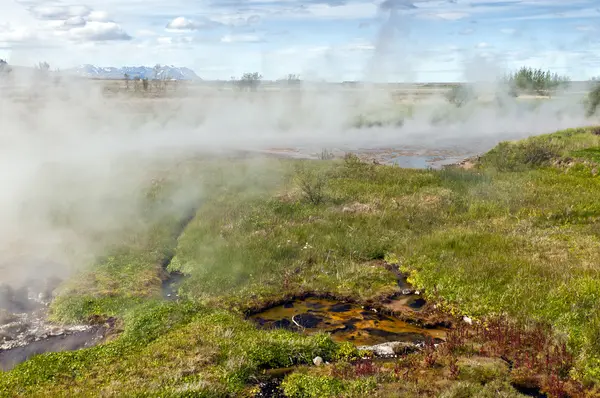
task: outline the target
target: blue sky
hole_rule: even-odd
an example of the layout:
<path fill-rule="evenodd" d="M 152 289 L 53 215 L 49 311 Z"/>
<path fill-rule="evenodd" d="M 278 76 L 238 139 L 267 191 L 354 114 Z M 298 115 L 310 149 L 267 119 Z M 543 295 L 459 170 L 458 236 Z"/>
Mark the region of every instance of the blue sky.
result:
<path fill-rule="evenodd" d="M 102 66 L 170 64 L 191 67 L 201 77 L 209 79 L 227 79 L 248 71 L 259 71 L 268 79 L 279 78 L 291 73 L 310 78 L 333 80 L 421 81 L 460 81 L 486 78 L 523 65 L 539 67 L 566 74 L 577 80 L 600 75 L 600 0 L 384 0 L 372 1 L 350 0 L 127 0 L 91 0 L 83 2 L 55 0 L 0 0 L 0 56 L 13 64 L 32 65 L 43 59 L 59 69 L 86 63 Z"/>

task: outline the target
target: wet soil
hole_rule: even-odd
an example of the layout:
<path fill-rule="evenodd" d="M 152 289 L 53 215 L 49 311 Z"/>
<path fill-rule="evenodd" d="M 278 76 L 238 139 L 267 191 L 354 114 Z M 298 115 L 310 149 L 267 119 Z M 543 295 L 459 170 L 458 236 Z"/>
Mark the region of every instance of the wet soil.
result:
<path fill-rule="evenodd" d="M 436 341 L 442 341 L 445 337 L 445 328 L 424 328 L 381 312 L 375 309 L 369 309 L 354 303 L 346 303 L 324 298 L 309 297 L 304 299 L 295 300 L 253 315 L 250 318 L 263 328 L 283 328 L 304 333 L 329 332 L 333 340 L 338 342 L 349 341 L 358 346 L 366 346 L 395 341 L 415 343 L 422 343 L 429 339 Z"/>
<path fill-rule="evenodd" d="M 166 257 L 162 260 L 161 265 L 163 272 L 162 293 L 164 298 L 168 300 L 175 300 L 179 299 L 178 290 L 179 286 L 183 281 L 185 279 L 186 275 L 178 271 L 169 271 L 169 266 L 175 255 L 175 250 L 171 250 Z M 185 230 L 188 225 L 194 218 L 198 207 L 192 207 L 187 211 L 186 211 L 180 221 L 178 226 L 174 232 L 174 236 L 177 240 Z"/>

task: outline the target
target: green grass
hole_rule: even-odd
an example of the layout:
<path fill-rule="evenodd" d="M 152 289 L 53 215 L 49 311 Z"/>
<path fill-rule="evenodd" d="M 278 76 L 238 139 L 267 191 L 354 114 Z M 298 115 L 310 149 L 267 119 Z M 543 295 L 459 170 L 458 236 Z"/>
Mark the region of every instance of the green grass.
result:
<path fill-rule="evenodd" d="M 56 320 L 81 320 L 93 314 L 122 316 L 126 330 L 122 336 L 102 346 L 76 352 L 39 356 L 0 376 L 1 392 L 18 391 L 22 396 L 80 394 L 101 390 L 108 395 L 201 396 L 239 395 L 248 391 L 248 382 L 263 369 L 310 362 L 314 354 L 333 359 L 340 348 L 325 336 L 304 337 L 283 331 L 263 332 L 243 320 L 243 312 L 306 293 L 328 294 L 360 301 L 378 300 L 397 291 L 395 276 L 377 263 L 384 259 L 397 262 L 418 288 L 448 311 L 480 318 L 502 313 L 525 321 L 542 320 L 552 325 L 557 336 L 566 338 L 577 357 L 576 376 L 591 383 L 600 383 L 600 274 L 600 179 L 593 174 L 600 138 L 588 129 L 572 129 L 515 143 L 502 143 L 485 155 L 476 169 L 414 170 L 364 164 L 353 157 L 335 161 L 239 160 L 226 163 L 216 160 L 193 161 L 158 190 L 148 203 L 159 203 L 124 244 L 111 249 L 106 256 L 69 282 L 51 308 Z M 349 385 L 327 375 L 295 373 L 285 383 L 292 396 L 364 392 L 367 387 L 390 393 L 393 383 L 373 387 L 367 379 Z M 174 254 L 170 268 L 189 275 L 180 288 L 183 304 L 160 304 L 161 262 Z M 198 187 L 196 215 L 178 238 L 184 206 L 168 206 L 172 193 L 191 185 Z M 476 387 L 467 380 L 447 396 L 462 396 Z M 307 187 L 318 192 L 319 201 L 306 195 Z M 564 158 L 573 164 L 564 167 Z"/>
<path fill-rule="evenodd" d="M 20 365 L 16 369 L 0 377 L 0 393 L 4 396 L 95 396 L 99 393 L 108 396 L 135 396 L 142 393 L 157 396 L 220 396 L 242 394 L 251 375 L 262 369 L 285 367 L 310 362 L 317 355 L 330 360 L 336 355 L 337 346 L 325 335 L 303 336 L 283 330 L 267 331 L 257 330 L 254 325 L 229 312 L 210 309 L 190 303 L 170 304 L 157 302 L 146 304 L 127 314 L 125 332 L 115 341 L 92 348 L 73 352 L 57 353 L 38 356 Z"/>

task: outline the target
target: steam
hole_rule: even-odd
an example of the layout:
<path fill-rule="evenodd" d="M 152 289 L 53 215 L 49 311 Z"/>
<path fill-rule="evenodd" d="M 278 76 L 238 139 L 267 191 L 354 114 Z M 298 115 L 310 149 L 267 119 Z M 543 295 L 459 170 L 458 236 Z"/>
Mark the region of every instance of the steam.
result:
<path fill-rule="evenodd" d="M 589 124 L 579 100 L 582 93 L 574 92 L 537 105 L 535 109 L 498 89 L 497 77 L 502 71 L 481 75 L 482 70 L 494 70 L 475 58 L 465 65 L 465 74 L 480 95 L 491 97 L 487 104 L 471 104 L 458 109 L 446 102 L 441 91 L 425 100 L 417 100 L 408 95 L 404 105 L 392 99 L 388 88 L 368 85 L 352 90 L 339 86 L 305 82 L 304 87 L 252 93 L 219 90 L 208 85 L 191 89 L 188 96 L 155 99 L 120 96 L 109 98 L 103 95 L 103 83 L 76 79 L 63 79 L 60 84 L 26 71 L 14 71 L 8 79 L 0 79 L 0 176 L 3 188 L 0 194 L 0 270 L 3 282 L 18 284 L 30 277 L 65 276 L 87 264 L 122 237 L 140 218 L 140 196 L 150 180 L 166 169 L 173 168 L 182 159 L 242 151 L 256 151 L 276 147 L 296 147 L 312 153 L 324 148 L 348 150 L 363 148 L 382 148 L 414 146 L 433 149 L 460 148 L 465 152 L 484 151 L 500 141 Z M 387 0 L 380 7 L 386 18 L 377 40 L 374 58 L 366 73 L 367 80 L 386 80 L 385 59 L 399 47 L 401 53 L 391 58 L 403 62 L 391 66 L 410 76 L 409 54 L 407 49 L 408 21 L 401 12 L 411 6 L 409 2 Z M 412 107 L 412 115 L 405 118 L 403 127 L 392 125 L 364 129 L 352 126 L 353 118 L 383 109 L 392 114 L 400 115 Z M 203 195 L 203 186 L 181 184 L 169 211 L 178 212 Z"/>

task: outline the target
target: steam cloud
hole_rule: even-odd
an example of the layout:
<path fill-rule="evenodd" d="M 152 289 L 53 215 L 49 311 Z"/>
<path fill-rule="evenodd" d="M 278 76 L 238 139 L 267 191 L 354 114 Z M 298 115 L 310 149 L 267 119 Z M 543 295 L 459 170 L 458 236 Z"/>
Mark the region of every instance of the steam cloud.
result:
<path fill-rule="evenodd" d="M 155 171 L 181 157 L 241 150 L 258 150 L 276 147 L 338 148 L 342 149 L 417 146 L 439 149 L 458 146 L 466 152 L 484 150 L 503 140 L 588 124 L 577 93 L 541 103 L 535 110 L 525 110 L 523 104 L 506 95 L 500 97 L 502 107 L 495 104 L 453 110 L 439 95 L 416 107 L 414 113 L 401 127 L 389 126 L 359 129 L 349 124 L 353 117 L 376 108 L 396 108 L 387 89 L 371 85 L 355 89 L 306 83 L 303 88 L 285 89 L 279 92 L 235 93 L 208 87 L 199 89 L 184 98 L 140 99 L 128 97 L 104 98 L 100 83 L 81 80 L 64 80 L 58 87 L 16 70 L 10 80 L 1 81 L 0 114 L 0 173 L 3 188 L 0 194 L 0 270 L 4 282 L 19 284 L 27 277 L 63 276 L 100 255 L 112 235 L 116 240 L 139 215 L 139 189 Z M 389 46 L 398 43 L 395 35 L 403 21 L 398 11 L 408 3 L 386 1 L 382 9 L 389 17 L 381 30 L 373 65 L 389 52 Z M 483 93 L 496 88 L 491 77 L 477 77 L 475 88 Z M 435 115 L 445 111 L 457 114 L 453 121 L 434 124 Z M 181 190 L 181 204 L 188 197 L 198 197 L 197 187 Z M 369 78 L 384 72 L 371 67 L 366 73 Z"/>

